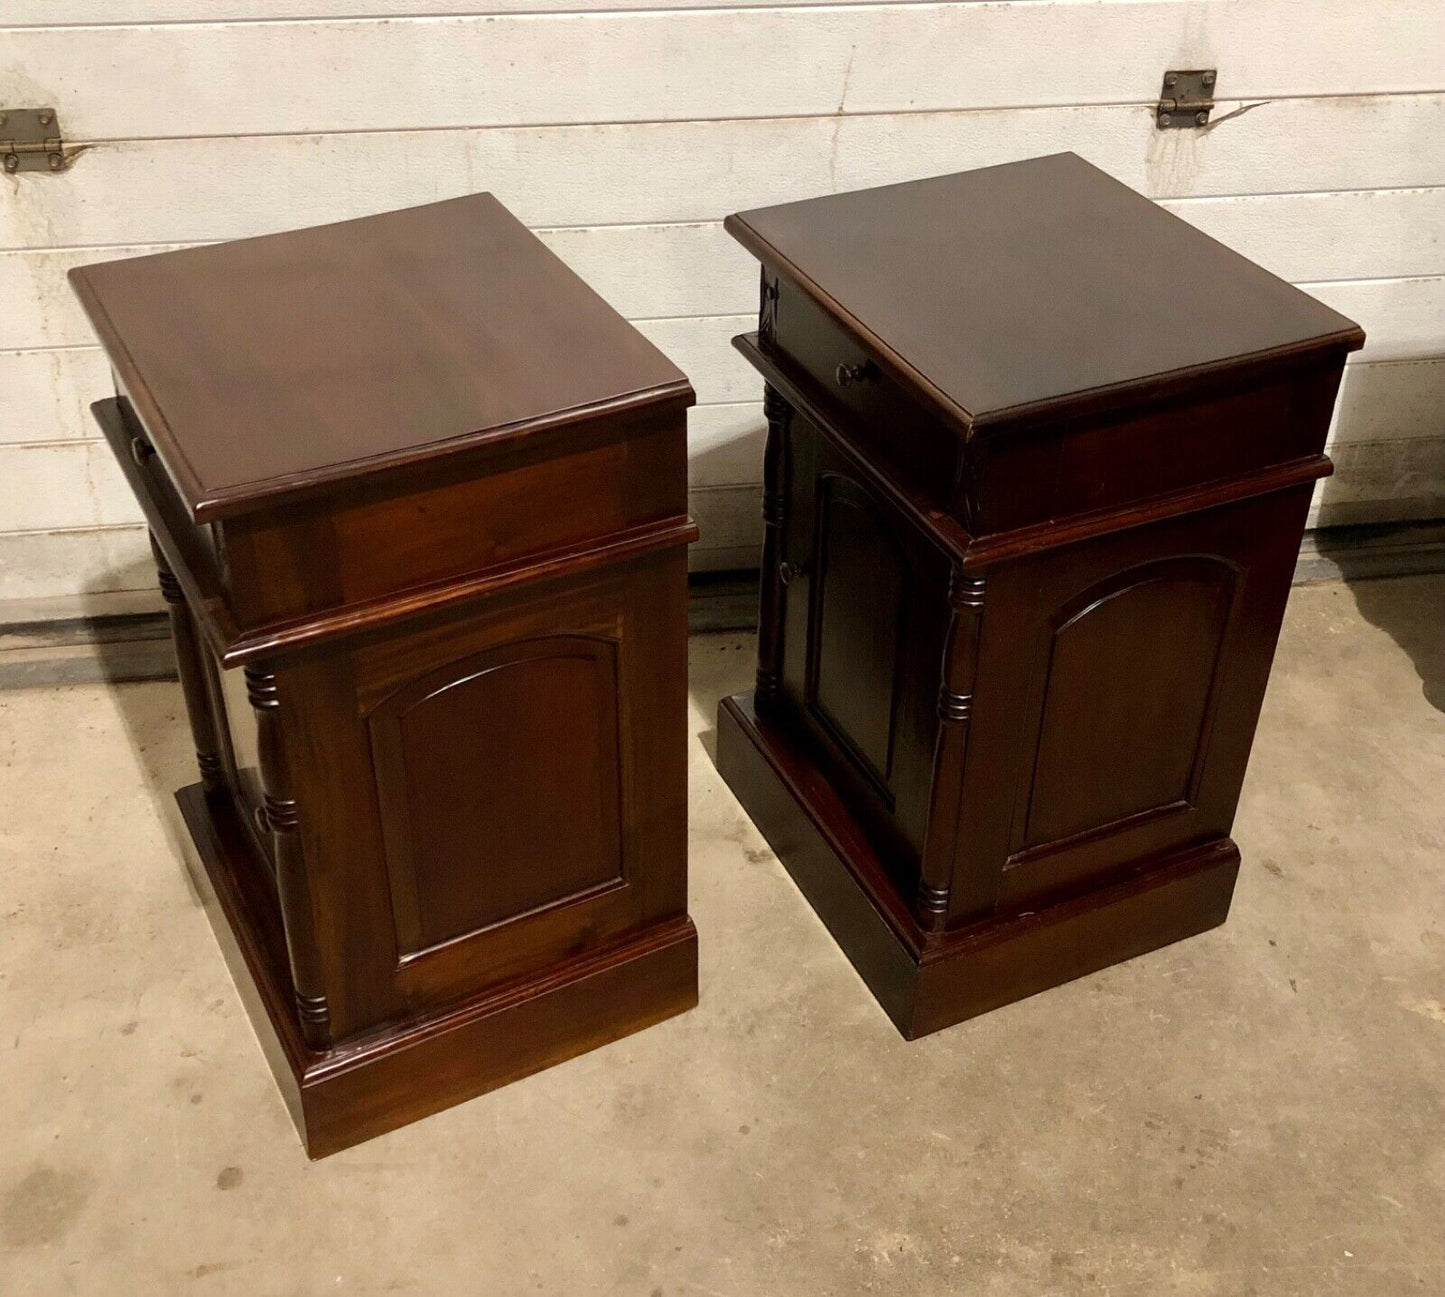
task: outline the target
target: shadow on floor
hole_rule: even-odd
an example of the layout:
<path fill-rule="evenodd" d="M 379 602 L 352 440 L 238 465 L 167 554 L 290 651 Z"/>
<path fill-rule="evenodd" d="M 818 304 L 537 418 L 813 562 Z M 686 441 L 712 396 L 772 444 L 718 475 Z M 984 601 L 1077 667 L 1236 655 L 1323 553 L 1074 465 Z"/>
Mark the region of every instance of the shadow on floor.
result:
<path fill-rule="evenodd" d="M 703 719 L 703 728 L 694 731 L 711 764 L 716 766 L 716 721 L 718 706 L 722 698 L 752 688 L 756 669 L 756 637 L 750 630 L 691 637 L 689 648 L 689 698 Z"/>
<path fill-rule="evenodd" d="M 1432 576 L 1350 581 L 1349 587 L 1363 618 L 1387 633 L 1410 657 L 1422 682 L 1422 691 L 1427 701 L 1438 711 L 1445 712 L 1445 574 Z"/>
<path fill-rule="evenodd" d="M 90 661 L 76 664 L 75 682 L 100 682 L 109 686 L 149 795 L 164 828 L 194 905 L 200 906 L 203 900 L 192 869 L 199 866 L 174 798 L 177 790 L 200 779 L 184 701 L 176 670 L 167 616 L 146 613 L 137 617 L 108 619 L 89 647 Z M 96 593 L 115 588 L 135 588 L 140 585 L 132 569 L 101 580 Z M 46 683 L 68 683 L 62 675 Z"/>

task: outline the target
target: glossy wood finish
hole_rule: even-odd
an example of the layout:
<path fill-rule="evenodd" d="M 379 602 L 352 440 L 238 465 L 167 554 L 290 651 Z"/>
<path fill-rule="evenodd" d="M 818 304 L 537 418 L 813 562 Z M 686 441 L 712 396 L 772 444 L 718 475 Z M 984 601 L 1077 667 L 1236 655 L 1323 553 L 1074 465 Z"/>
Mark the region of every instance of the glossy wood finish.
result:
<path fill-rule="evenodd" d="M 1364 339 L 1359 326 L 1181 221 L 1070 152 L 1053 156 L 735 214 L 726 223 L 734 237 L 828 314 L 859 349 L 836 357 L 842 363 L 870 362 L 961 432 L 1023 426 L 1062 411 L 1120 410 L 1137 397 L 1197 389 L 1223 370 L 1234 375 L 1332 345 L 1359 347 Z M 786 322 L 786 301 L 775 314 Z"/>
<path fill-rule="evenodd" d="M 1041 909 L 1007 911 L 993 920 L 927 935 L 894 886 L 892 869 L 871 836 L 863 832 L 833 783 L 822 776 L 791 734 L 757 714 L 748 695 L 724 699 L 718 717 L 718 762 L 731 788 L 905 1039 L 914 1039 L 1110 965 L 1220 925 L 1227 915 L 1240 857 L 1230 841 L 1209 843 L 1116 875 L 1106 885 Z"/>
<path fill-rule="evenodd" d="M 695 930 L 685 917 L 648 928 L 626 941 L 594 947 L 531 978 L 513 980 L 457 1000 L 410 1031 L 378 1030 L 319 1054 L 309 1049 L 289 1008 L 291 989 L 275 951 L 285 936 L 276 931 L 274 905 L 245 866 L 251 847 L 230 809 L 207 802 L 198 784 L 181 790 L 177 799 L 202 865 L 191 873 L 281 1092 L 313 1158 L 326 1156 L 686 1011 L 697 1003 Z"/>
<path fill-rule="evenodd" d="M 1239 857 L 1229 836 L 1314 481 L 1331 469 L 1322 451 L 1345 352 L 1363 339 L 1357 327 L 1214 244 L 1075 158 L 1063 156 L 734 217 L 733 231 L 764 260 L 759 330 L 736 343 L 766 380 L 770 412 L 759 691 L 726 701 L 720 714 L 719 767 L 903 1033 L 915 1036 L 1224 921 Z"/>
<path fill-rule="evenodd" d="M 370 714 L 369 726 L 400 954 L 403 960 L 515 916 L 624 884 L 622 763 L 615 702 L 619 687 L 616 640 L 553 634 L 509 643 L 431 672 L 392 694 Z M 483 890 L 472 875 L 479 842 L 488 843 L 493 865 Z M 524 747 L 514 740 L 526 731 L 530 740 Z"/>
<path fill-rule="evenodd" d="M 70 279 L 118 375 L 192 516 L 203 521 L 416 464 L 436 462 L 482 445 L 515 440 L 691 393 L 684 375 L 486 193 L 340 223 L 77 268 Z"/>
<path fill-rule="evenodd" d="M 265 240 L 207 265 L 292 276 L 317 298 L 297 309 L 307 320 L 331 319 L 330 364 L 305 371 L 267 342 L 244 346 L 237 362 L 260 388 L 228 413 L 210 400 L 224 383 L 199 372 L 187 390 L 173 356 L 149 366 L 175 323 L 158 310 L 132 351 L 119 331 L 103 339 L 132 371 L 128 388 L 169 394 L 164 434 L 125 392 L 94 410 L 151 526 L 203 782 L 179 794 L 202 863 L 214 921 L 312 1157 L 334 1151 L 690 1007 L 696 1000 L 696 939 L 686 908 L 686 544 L 696 533 L 685 511 L 685 382 L 643 342 L 600 325 L 583 289 L 537 245 L 518 255 L 512 220 L 489 199 Z M 410 293 L 427 354 L 398 350 L 379 418 L 415 401 L 417 425 L 361 429 L 352 397 L 309 440 L 301 423 L 256 426 L 222 446 L 224 421 L 324 408 L 396 323 L 364 317 L 348 335 L 329 313 L 353 307 L 353 273 L 387 284 L 377 307 Z M 90 302 L 110 319 L 141 311 L 140 284 L 188 283 L 194 267 L 158 257 L 94 277 Z M 247 294 L 208 307 L 181 354 L 209 358 L 271 319 Z M 552 354 L 519 358 L 487 331 L 505 330 L 527 287 Z M 465 437 L 411 444 L 448 402 L 471 412 Z M 477 278 L 474 320 L 436 282 L 449 252 L 455 279 Z M 198 500 L 161 444 L 214 474 Z M 521 414 L 499 429 L 496 403 L 528 400 L 537 417 Z M 432 234 L 414 257 L 390 226 Z M 487 285 L 505 285 L 516 299 L 488 315 Z M 344 432 L 361 458 L 322 463 Z"/>

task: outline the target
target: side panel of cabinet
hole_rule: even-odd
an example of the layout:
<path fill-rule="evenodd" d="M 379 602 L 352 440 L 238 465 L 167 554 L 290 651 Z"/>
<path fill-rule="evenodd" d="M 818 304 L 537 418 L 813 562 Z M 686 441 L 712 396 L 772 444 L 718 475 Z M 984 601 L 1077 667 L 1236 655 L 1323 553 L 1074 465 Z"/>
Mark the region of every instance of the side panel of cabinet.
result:
<path fill-rule="evenodd" d="M 796 415 L 790 428 L 788 506 L 784 524 L 783 551 L 792 576 L 785 593 L 783 664 L 784 707 L 811 743 L 826 771 L 850 794 L 866 827 L 877 836 L 903 885 L 915 886 L 927 817 L 946 604 L 947 563 L 830 444 L 828 434 Z"/>
<path fill-rule="evenodd" d="M 1239 594 L 1239 569 L 1228 559 L 1209 557 L 1165 559 L 1111 574 L 1059 608 L 1035 644 L 1027 725 L 1034 761 L 1017 789 L 1010 841 L 1011 858 L 1045 850 L 1073 836 L 1179 810 L 1195 803 L 1226 634 Z"/>
<path fill-rule="evenodd" d="M 1229 835 L 1281 622 L 1309 497 L 1309 488 L 1297 488 L 1000 565 L 989 573 L 969 746 L 956 882 L 974 912 L 1025 907 L 1099 882 L 1111 873 L 1186 844 Z"/>
<path fill-rule="evenodd" d="M 686 910 L 686 559 L 681 548 L 577 579 L 556 579 L 366 642 L 326 660 L 298 661 L 292 669 L 309 690 L 314 723 L 299 735 L 298 792 L 314 889 L 326 897 L 314 907 L 332 926 L 317 936 L 328 966 L 328 982 L 343 989 L 331 1006 L 339 1037 L 529 973 Z"/>
<path fill-rule="evenodd" d="M 434 670 L 389 696 L 370 714 L 369 723 L 386 855 L 401 954 L 405 958 L 553 904 L 561 904 L 623 881 L 622 825 L 628 817 L 623 800 L 619 731 L 618 642 L 612 638 L 552 635 L 509 642 Z"/>

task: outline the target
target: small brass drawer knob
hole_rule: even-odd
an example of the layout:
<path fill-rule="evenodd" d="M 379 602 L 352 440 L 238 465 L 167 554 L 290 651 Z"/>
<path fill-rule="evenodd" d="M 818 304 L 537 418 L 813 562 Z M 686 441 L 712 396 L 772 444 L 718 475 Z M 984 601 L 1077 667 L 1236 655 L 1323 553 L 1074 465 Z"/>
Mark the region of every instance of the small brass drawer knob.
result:
<path fill-rule="evenodd" d="M 778 571 L 780 580 L 785 586 L 806 575 L 807 570 L 804 564 L 796 565 L 785 561 L 780 563 Z"/>
<path fill-rule="evenodd" d="M 153 446 L 141 436 L 132 436 L 130 444 L 130 450 L 131 456 L 136 465 L 143 467 L 155 452 Z"/>
<path fill-rule="evenodd" d="M 859 364 L 851 365 L 840 363 L 837 367 L 835 374 L 836 380 L 839 386 L 845 387 L 868 380 L 873 377 L 874 371 L 871 365 L 867 361 Z"/>

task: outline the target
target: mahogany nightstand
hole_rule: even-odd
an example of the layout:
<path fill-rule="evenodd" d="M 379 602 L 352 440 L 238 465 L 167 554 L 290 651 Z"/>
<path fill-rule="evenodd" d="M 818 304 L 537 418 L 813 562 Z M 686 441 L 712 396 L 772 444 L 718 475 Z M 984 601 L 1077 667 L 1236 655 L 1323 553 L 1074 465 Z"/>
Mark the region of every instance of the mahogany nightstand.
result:
<path fill-rule="evenodd" d="M 115 370 L 120 396 L 94 408 L 152 529 L 201 778 L 178 797 L 213 890 L 212 920 L 311 1156 L 326 1154 L 680 1012 L 696 1003 L 696 936 L 686 908 L 686 546 L 696 531 L 686 512 L 686 378 L 487 194 L 339 224 L 83 268 L 71 277 Z"/>
<path fill-rule="evenodd" d="M 1346 352 L 1363 345 L 1361 329 L 1068 153 L 994 168 L 742 213 L 726 226 L 763 264 L 759 331 L 736 342 L 767 382 L 761 625 L 756 693 L 724 700 L 719 717 L 718 767 L 904 1036 L 915 1037 L 1224 922 L 1240 858 L 1229 836 L 1314 482 L 1331 470 L 1323 449 Z"/>

